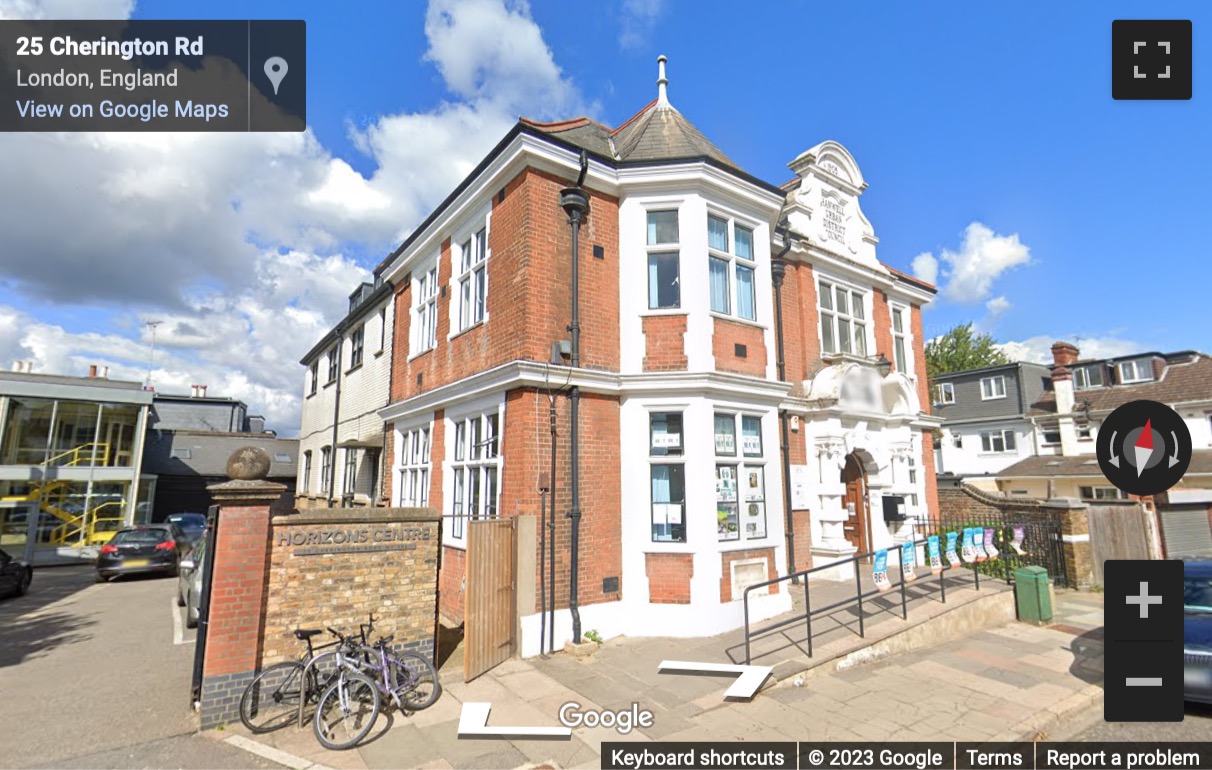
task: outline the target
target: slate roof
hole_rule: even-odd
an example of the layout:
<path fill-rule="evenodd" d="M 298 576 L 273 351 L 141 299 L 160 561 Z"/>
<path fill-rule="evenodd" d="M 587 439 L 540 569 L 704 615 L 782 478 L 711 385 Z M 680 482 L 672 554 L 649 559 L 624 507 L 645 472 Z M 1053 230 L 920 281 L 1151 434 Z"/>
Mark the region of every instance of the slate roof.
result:
<path fill-rule="evenodd" d="M 142 472 L 160 475 L 191 475 L 226 478 L 226 463 L 231 454 L 237 449 L 251 444 L 262 447 L 271 457 L 270 478 L 295 477 L 299 451 L 299 439 L 284 439 L 263 434 L 176 430 L 152 430 L 146 436 Z M 289 461 L 279 460 L 278 455 L 289 456 Z"/>
<path fill-rule="evenodd" d="M 725 154 L 675 108 L 654 100 L 615 130 L 585 117 L 551 123 L 545 123 L 523 118 L 523 123 L 590 152 L 619 161 L 659 161 L 708 158 L 739 171 L 740 167 Z"/>
<path fill-rule="evenodd" d="M 1001 478 L 1014 478 L 1078 476 L 1091 476 L 1102 477 L 1102 472 L 1095 456 L 1091 454 L 1074 456 L 1034 456 L 1026 458 L 998 472 L 994 475 Z M 1190 465 L 1185 475 L 1212 475 L 1212 450 L 1193 450 Z"/>
<path fill-rule="evenodd" d="M 1168 360 L 1159 378 L 1153 381 L 1129 384 L 1118 384 L 1075 391 L 1075 399 L 1079 403 L 1085 398 L 1090 401 L 1092 411 L 1110 411 L 1125 403 L 1142 399 L 1152 400 L 1170 405 L 1212 399 L 1212 359 L 1206 353 L 1183 353 L 1183 358 Z M 1047 415 L 1056 413 L 1055 391 L 1046 391 L 1040 399 L 1034 403 L 1028 411 L 1029 415 Z M 1122 357 L 1114 360 L 1127 360 Z"/>

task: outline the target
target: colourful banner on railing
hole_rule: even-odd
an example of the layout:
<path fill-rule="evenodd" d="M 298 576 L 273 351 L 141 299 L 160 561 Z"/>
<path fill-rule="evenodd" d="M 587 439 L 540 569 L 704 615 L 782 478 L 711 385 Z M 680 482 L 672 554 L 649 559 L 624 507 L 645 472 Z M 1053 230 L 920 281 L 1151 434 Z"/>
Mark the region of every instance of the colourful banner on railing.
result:
<path fill-rule="evenodd" d="M 929 562 L 932 575 L 939 575 L 943 570 L 940 553 L 940 539 L 938 535 L 932 535 L 927 538 L 927 555 Z"/>
<path fill-rule="evenodd" d="M 874 553 L 873 572 L 873 580 L 878 590 L 882 592 L 889 590 L 892 587 L 887 575 L 887 550 L 879 550 Z"/>
<path fill-rule="evenodd" d="M 901 565 L 902 575 L 905 582 L 913 582 L 916 578 L 915 568 L 916 556 L 915 544 L 910 541 L 902 544 L 901 551 Z"/>

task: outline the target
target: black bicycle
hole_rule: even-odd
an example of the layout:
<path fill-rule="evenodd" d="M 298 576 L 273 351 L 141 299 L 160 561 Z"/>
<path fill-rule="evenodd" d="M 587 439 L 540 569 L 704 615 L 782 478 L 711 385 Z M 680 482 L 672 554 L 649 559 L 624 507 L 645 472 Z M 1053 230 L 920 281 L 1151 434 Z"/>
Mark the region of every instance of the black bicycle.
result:
<path fill-rule="evenodd" d="M 266 667 L 245 689 L 241 697 L 239 713 L 242 722 L 252 733 L 261 734 L 282 728 L 298 718 L 301 703 L 317 703 L 320 696 L 349 664 L 361 666 L 358 650 L 365 646 L 365 636 L 344 635 L 329 627 L 329 631 L 337 640 L 315 648 L 311 639 L 323 633 L 321 629 L 299 629 L 294 631 L 295 637 L 307 645 L 307 652 L 295 660 L 282 662 Z"/>

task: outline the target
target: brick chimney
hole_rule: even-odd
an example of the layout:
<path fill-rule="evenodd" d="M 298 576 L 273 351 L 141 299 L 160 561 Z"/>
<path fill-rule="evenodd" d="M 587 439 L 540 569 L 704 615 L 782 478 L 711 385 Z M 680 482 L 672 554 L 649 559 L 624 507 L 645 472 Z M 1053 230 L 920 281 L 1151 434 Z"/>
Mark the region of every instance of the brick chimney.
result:
<path fill-rule="evenodd" d="M 1054 364 L 1051 374 L 1056 404 L 1059 430 L 1061 441 L 1061 454 L 1065 456 L 1074 456 L 1078 454 L 1078 445 L 1073 415 L 1075 400 L 1072 371 L 1067 367 L 1079 359 L 1080 351 L 1076 346 L 1070 343 L 1059 341 L 1051 346 Z"/>
<path fill-rule="evenodd" d="M 1057 341 L 1051 347 L 1054 364 L 1057 366 L 1069 367 L 1068 366 L 1079 359 L 1080 353 L 1079 349 L 1074 345 L 1070 343 L 1062 341 Z"/>
<path fill-rule="evenodd" d="M 90 365 L 89 368 L 89 375 L 88 373 L 89 378 L 97 378 L 97 365 Z"/>

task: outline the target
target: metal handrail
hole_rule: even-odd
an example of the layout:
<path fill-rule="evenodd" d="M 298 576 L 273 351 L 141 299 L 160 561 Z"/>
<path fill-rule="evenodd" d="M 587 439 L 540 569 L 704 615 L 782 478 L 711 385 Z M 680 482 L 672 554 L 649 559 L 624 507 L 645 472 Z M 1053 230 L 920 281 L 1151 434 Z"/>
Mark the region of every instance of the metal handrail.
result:
<path fill-rule="evenodd" d="M 877 590 L 862 592 L 861 572 L 857 567 L 857 562 L 871 557 L 880 552 L 894 549 L 877 549 L 844 559 L 747 586 L 743 592 L 745 640 L 745 661 L 748 666 L 751 661 L 751 641 L 754 635 L 750 633 L 749 595 L 752 591 L 787 581 L 803 578 L 805 609 L 803 615 L 783 620 L 762 629 L 760 633 L 765 634 L 804 620 L 807 632 L 808 657 L 812 657 L 813 651 L 811 617 L 813 613 L 810 597 L 808 576 L 813 573 L 836 568 L 840 565 L 854 564 L 856 592 L 854 601 L 858 603 L 859 636 L 865 639 L 865 628 L 862 604 L 863 598 L 887 593 Z M 899 582 L 903 619 L 907 620 L 907 597 L 903 563 Z M 955 569 L 946 561 L 939 575 L 942 602 L 946 602 L 946 573 Z M 826 612 L 849 604 L 853 600 L 848 599 L 815 609 L 817 613 Z M 912 542 L 914 548 L 928 543 L 928 537 L 920 540 L 906 541 L 899 546 Z M 973 568 L 976 590 L 980 588 L 980 572 Z"/>

